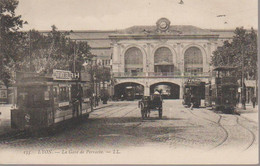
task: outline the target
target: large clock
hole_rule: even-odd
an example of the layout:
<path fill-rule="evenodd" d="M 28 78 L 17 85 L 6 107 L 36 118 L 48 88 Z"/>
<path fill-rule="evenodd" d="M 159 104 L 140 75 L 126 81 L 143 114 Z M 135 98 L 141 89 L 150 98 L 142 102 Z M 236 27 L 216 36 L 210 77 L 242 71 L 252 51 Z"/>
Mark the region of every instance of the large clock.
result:
<path fill-rule="evenodd" d="M 170 26 L 170 21 L 169 20 L 165 18 L 162 18 L 158 20 L 156 24 L 157 24 L 157 27 L 159 31 L 164 32 L 168 30 Z"/>

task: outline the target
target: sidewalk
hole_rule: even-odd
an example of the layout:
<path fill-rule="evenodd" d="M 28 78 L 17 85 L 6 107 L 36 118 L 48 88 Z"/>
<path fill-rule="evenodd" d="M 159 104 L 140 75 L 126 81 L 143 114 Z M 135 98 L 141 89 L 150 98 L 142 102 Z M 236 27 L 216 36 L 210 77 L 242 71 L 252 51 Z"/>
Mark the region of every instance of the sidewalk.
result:
<path fill-rule="evenodd" d="M 0 104 L 0 114 L 1 112 L 0 117 L 0 135 L 2 135 L 9 132 L 13 131 L 15 130 L 11 129 L 11 110 L 10 112 L 12 105 L 6 104 L 7 105 L 2 104 L 1 106 Z"/>
<path fill-rule="evenodd" d="M 254 106 L 256 107 L 254 109 L 251 103 L 247 103 L 246 106 L 246 110 L 243 109 L 241 104 L 238 105 L 237 111 L 240 115 L 240 116 L 245 118 L 251 121 L 253 121 L 257 123 L 258 123 L 258 105 Z"/>
<path fill-rule="evenodd" d="M 97 110 L 102 108 L 111 107 L 113 104 L 110 102 L 106 103 L 108 104 L 104 104 L 101 102 L 99 102 L 97 107 L 94 107 L 93 105 L 93 110 Z"/>

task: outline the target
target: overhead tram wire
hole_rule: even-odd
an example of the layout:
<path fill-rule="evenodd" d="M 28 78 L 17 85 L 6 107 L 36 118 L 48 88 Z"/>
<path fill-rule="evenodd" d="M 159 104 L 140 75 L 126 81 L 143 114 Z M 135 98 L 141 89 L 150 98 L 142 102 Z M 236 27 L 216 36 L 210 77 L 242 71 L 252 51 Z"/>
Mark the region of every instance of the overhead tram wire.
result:
<path fill-rule="evenodd" d="M 213 17 L 217 17 L 219 15 L 224 15 L 226 16 L 224 17 L 229 20 L 226 20 L 225 19 L 224 24 L 229 22 L 230 17 L 231 18 L 235 16 L 244 12 L 256 12 L 252 9 L 256 9 L 257 11 L 257 8 L 251 8 L 245 9 L 238 11 L 234 12 L 226 11 L 221 13 L 219 12 L 215 12 L 211 10 L 207 10 L 206 8 L 200 8 L 193 6 L 195 5 L 190 5 L 187 3 L 183 3 L 183 6 L 193 9 L 195 8 L 196 9 L 199 11 L 203 11 L 211 14 L 215 16 Z M 216 6 L 216 9 L 222 10 L 221 8 L 217 8 Z"/>

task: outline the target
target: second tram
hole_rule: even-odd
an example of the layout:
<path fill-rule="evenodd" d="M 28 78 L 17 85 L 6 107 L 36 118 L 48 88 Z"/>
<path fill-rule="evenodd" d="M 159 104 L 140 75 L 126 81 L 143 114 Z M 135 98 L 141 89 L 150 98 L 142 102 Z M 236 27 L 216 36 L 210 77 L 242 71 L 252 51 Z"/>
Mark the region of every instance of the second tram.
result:
<path fill-rule="evenodd" d="M 212 106 L 215 110 L 219 110 L 224 112 L 227 113 L 234 113 L 235 109 L 236 109 L 237 99 L 237 94 L 238 88 L 237 77 L 235 76 L 236 68 L 232 67 L 218 67 L 213 70 L 213 78 L 208 86 L 205 103 L 208 103 L 208 106 Z"/>
<path fill-rule="evenodd" d="M 192 103 L 194 105 L 192 106 L 196 108 L 200 107 L 201 103 L 202 93 L 201 95 L 201 90 L 202 84 L 201 80 L 197 79 L 188 79 L 184 84 L 184 90 L 183 101 L 183 105 L 191 106 Z"/>

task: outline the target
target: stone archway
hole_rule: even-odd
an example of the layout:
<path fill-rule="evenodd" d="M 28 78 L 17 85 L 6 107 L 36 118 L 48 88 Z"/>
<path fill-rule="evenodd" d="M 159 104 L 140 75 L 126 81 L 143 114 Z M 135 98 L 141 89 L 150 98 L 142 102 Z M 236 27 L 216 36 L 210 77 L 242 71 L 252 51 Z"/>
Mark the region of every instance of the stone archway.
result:
<path fill-rule="evenodd" d="M 160 92 L 162 94 L 163 98 L 168 99 L 179 99 L 180 95 L 180 86 L 177 84 L 176 84 L 169 82 L 157 82 L 159 83 L 152 84 L 150 87 L 150 94 L 153 94 L 156 90 Z"/>
<path fill-rule="evenodd" d="M 130 100 L 141 99 L 141 98 L 144 94 L 144 86 L 135 82 L 122 82 L 124 83 L 120 83 L 116 85 L 115 84 L 114 91 L 114 96 L 116 99 L 123 100 Z"/>

